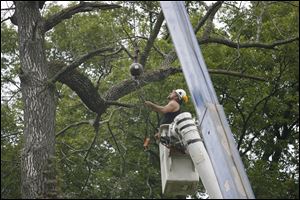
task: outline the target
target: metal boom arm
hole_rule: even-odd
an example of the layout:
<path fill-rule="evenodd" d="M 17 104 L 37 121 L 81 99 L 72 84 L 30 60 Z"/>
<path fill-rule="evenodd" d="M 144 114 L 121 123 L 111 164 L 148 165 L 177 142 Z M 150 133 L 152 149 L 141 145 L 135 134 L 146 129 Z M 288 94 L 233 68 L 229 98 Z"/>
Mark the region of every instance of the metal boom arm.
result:
<path fill-rule="evenodd" d="M 201 123 L 199 128 L 202 134 L 206 149 L 212 163 L 212 166 L 217 178 L 219 188 L 222 194 L 222 198 L 238 199 L 239 198 L 255 198 L 250 184 L 236 146 L 222 106 L 219 103 L 214 89 L 205 63 L 184 5 L 183 1 L 160 1 L 161 6 L 178 56 L 181 64 L 182 68 L 193 102 L 198 118 Z"/>

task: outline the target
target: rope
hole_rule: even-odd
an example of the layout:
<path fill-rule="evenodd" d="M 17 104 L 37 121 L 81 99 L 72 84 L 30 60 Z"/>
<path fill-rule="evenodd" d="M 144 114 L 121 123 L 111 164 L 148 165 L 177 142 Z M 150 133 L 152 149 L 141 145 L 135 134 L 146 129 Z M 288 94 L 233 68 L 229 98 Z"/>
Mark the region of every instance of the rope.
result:
<path fill-rule="evenodd" d="M 134 62 L 137 63 L 138 61 L 138 55 L 139 51 L 137 38 L 136 25 L 136 15 L 135 2 L 133 2 L 132 5 L 133 14 L 134 18 L 134 40 L 133 44 L 134 48 Z"/>
<path fill-rule="evenodd" d="M 143 104 L 145 100 L 144 95 L 145 97 L 145 93 L 142 86 L 141 88 L 140 86 L 140 80 L 133 78 L 133 80 L 134 80 L 136 84 L 135 86 L 139 100 L 140 100 Z"/>

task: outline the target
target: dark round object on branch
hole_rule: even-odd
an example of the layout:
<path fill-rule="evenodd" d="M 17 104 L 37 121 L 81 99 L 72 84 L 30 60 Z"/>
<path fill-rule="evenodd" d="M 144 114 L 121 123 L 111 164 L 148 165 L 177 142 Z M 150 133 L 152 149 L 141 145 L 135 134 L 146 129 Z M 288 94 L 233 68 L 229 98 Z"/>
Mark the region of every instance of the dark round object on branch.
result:
<path fill-rule="evenodd" d="M 143 72 L 143 66 L 141 64 L 137 63 L 132 63 L 134 64 L 131 64 L 130 68 L 130 72 L 132 76 L 136 77 L 140 76 Z"/>

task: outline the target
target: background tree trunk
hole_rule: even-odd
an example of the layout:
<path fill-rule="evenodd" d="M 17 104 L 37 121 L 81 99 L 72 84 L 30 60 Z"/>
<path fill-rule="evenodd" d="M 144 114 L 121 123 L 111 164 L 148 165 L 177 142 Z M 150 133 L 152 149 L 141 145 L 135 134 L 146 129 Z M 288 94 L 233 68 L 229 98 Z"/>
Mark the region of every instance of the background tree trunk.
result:
<path fill-rule="evenodd" d="M 55 174 L 51 171 L 55 169 L 51 165 L 55 150 L 55 109 L 54 88 L 47 85 L 48 75 L 48 65 L 45 57 L 44 44 L 44 38 L 43 21 L 40 14 L 38 1 L 34 2 L 24 1 L 16 1 L 16 15 L 19 32 L 19 40 L 21 71 L 20 75 L 22 95 L 24 106 L 24 146 L 21 157 L 22 185 L 22 198 L 55 198 Z"/>

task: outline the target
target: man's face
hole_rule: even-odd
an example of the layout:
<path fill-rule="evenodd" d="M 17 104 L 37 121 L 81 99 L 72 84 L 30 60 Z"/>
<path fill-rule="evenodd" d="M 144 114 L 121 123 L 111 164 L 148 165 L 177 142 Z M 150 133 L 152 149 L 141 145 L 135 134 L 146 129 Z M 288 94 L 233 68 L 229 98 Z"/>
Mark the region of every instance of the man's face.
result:
<path fill-rule="evenodd" d="M 174 89 L 168 96 L 167 98 L 170 99 L 168 100 L 174 99 L 178 96 L 177 95 Z"/>

